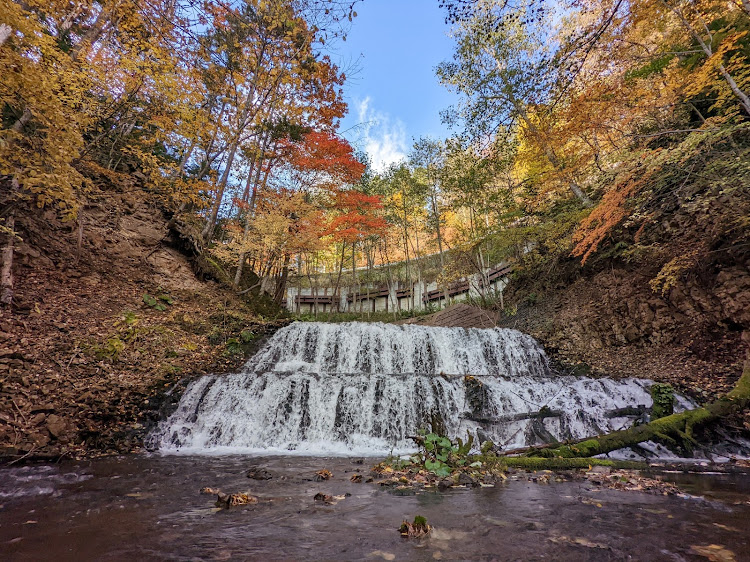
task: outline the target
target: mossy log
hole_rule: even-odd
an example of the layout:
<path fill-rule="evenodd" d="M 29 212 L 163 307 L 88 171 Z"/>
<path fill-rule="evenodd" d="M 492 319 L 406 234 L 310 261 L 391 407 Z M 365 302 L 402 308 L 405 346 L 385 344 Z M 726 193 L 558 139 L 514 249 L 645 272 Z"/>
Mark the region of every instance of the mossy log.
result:
<path fill-rule="evenodd" d="M 530 457 L 503 457 L 501 461 L 506 467 L 530 470 L 567 470 L 585 468 L 593 466 L 603 466 L 610 467 L 614 469 L 644 469 L 648 467 L 648 464 L 644 462 L 624 461 L 619 461 L 607 459 L 589 458 L 552 458 Z"/>
<path fill-rule="evenodd" d="M 642 425 L 573 443 L 547 445 L 537 448 L 531 447 L 524 453 L 528 457 L 560 457 L 564 458 L 591 457 L 649 441 L 661 442 L 671 447 L 683 449 L 690 453 L 697 442 L 694 437 L 695 430 L 741 412 L 750 406 L 750 359 L 744 365 L 743 373 L 734 389 L 725 396 L 703 407 L 664 417 Z"/>

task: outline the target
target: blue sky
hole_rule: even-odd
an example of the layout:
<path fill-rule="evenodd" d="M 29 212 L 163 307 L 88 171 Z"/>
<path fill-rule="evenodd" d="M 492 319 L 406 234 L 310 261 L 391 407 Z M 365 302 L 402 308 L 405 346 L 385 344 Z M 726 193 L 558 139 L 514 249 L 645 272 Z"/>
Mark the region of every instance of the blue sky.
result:
<path fill-rule="evenodd" d="M 356 5 L 357 15 L 346 41 L 337 45 L 336 54 L 341 68 L 347 70 L 348 79 L 345 88 L 345 96 L 349 106 L 349 113 L 342 122 L 341 129 L 353 145 L 368 152 L 376 169 L 381 170 L 389 164 L 405 157 L 415 139 L 423 135 L 441 138 L 448 136 L 448 129 L 441 124 L 440 112 L 454 102 L 455 98 L 449 91 L 438 83 L 434 69 L 441 61 L 450 59 L 452 54 L 452 40 L 447 37 L 448 26 L 444 22 L 444 12 L 438 6 L 438 0 L 365 0 Z M 353 73 L 348 70 L 353 64 L 356 68 Z"/>

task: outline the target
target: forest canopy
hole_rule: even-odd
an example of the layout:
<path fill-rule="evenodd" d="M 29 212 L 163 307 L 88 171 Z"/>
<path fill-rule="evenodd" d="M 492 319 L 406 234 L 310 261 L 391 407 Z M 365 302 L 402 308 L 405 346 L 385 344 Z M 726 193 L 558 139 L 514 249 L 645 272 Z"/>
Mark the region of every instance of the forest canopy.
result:
<path fill-rule="evenodd" d="M 238 290 L 246 288 L 248 270 L 258 279 L 276 279 L 274 294 L 279 300 L 288 276 L 352 270 L 355 283 L 379 280 L 371 272 L 376 264 L 405 262 L 396 275 L 407 281 L 430 278 L 444 284 L 510 259 L 527 272 L 574 256 L 582 265 L 598 258 L 658 261 L 660 269 L 651 282 L 654 290 L 667 291 L 682 274 L 717 252 L 731 252 L 747 243 L 750 92 L 750 4 L 745 0 L 569 0 L 440 0 L 454 44 L 454 57 L 436 67 L 437 80 L 459 94 L 459 103 L 442 114 L 455 133 L 450 139 L 417 138 L 407 160 L 379 172 L 337 130 L 347 108 L 343 98 L 346 76 L 327 54 L 329 46 L 346 36 L 357 2 L 313 0 L 158 0 L 0 1 L 0 228 L 11 241 L 16 209 L 52 209 L 73 225 L 97 178 L 137 177 L 143 190 L 179 222 L 199 231 L 196 241 Z M 690 212 L 690 226 L 664 227 L 663 213 Z"/>

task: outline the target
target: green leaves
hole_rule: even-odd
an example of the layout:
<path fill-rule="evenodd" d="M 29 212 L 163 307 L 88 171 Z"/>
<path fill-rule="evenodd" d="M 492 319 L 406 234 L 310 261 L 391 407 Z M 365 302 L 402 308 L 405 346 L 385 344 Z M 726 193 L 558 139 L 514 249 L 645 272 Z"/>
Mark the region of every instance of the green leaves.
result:
<path fill-rule="evenodd" d="M 449 476 L 452 472 L 450 466 L 443 462 L 439 460 L 433 460 L 429 459 L 425 461 L 425 468 L 436 475 L 441 477 L 445 477 Z"/>
<path fill-rule="evenodd" d="M 143 302 L 148 306 L 156 310 L 161 311 L 165 311 L 167 307 L 172 305 L 174 301 L 170 295 L 163 293 L 155 297 L 147 293 L 143 294 Z"/>

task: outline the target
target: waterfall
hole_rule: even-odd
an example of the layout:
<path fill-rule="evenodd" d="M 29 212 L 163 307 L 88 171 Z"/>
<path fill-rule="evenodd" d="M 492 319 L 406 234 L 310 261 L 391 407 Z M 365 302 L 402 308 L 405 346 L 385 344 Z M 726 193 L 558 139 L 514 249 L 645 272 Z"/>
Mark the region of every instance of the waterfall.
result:
<path fill-rule="evenodd" d="M 150 435 L 147 444 L 165 451 L 199 452 L 295 452 L 309 454 L 376 454 L 414 449 L 408 436 L 433 423 L 442 424 L 449 436 L 466 438 L 468 433 L 508 448 L 540 443 L 551 439 L 578 438 L 618 429 L 633 421 L 615 412 L 620 408 L 651 404 L 648 380 L 632 379 L 618 381 L 558 375 L 551 372 L 542 348 L 529 336 L 510 329 L 466 329 L 350 322 L 341 324 L 295 323 L 278 331 L 238 374 L 205 376 L 189 384 L 175 412 Z"/>

